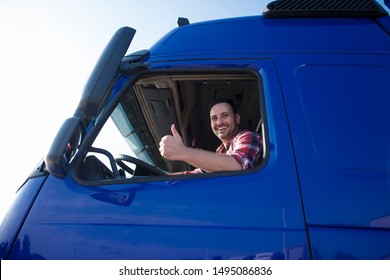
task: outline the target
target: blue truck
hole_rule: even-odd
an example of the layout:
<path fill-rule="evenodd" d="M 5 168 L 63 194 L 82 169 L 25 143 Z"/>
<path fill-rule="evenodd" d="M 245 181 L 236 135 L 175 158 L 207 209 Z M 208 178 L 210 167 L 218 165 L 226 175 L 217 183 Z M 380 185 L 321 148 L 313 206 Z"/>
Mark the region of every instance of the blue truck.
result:
<path fill-rule="evenodd" d="M 178 26 L 147 50 L 126 54 L 136 30 L 128 27 L 120 28 L 107 45 L 89 79 L 73 116 L 65 120 L 47 153 L 21 187 L 0 228 L 0 259 L 116 259 L 162 260 L 197 259 L 376 259 L 390 259 L 390 20 L 387 0 L 380 5 L 372 0 L 317 1 L 281 0 L 269 3 L 262 15 L 192 23 L 187 18 L 179 18 Z M 234 101 L 241 116 L 241 126 L 263 135 L 263 151 L 260 166 L 248 170 L 179 175 L 170 174 L 190 170 L 192 166 L 184 162 L 167 160 L 159 153 L 159 141 L 175 125 L 186 146 L 213 151 L 220 144 L 210 129 L 208 105 L 218 98 L 228 98 Z"/>

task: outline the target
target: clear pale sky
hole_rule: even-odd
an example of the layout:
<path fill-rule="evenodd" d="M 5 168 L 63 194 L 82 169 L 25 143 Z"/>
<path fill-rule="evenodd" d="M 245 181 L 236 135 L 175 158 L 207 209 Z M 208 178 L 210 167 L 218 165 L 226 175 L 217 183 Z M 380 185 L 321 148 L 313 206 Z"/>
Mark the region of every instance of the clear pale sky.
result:
<path fill-rule="evenodd" d="M 255 15 L 260 15 L 270 0 L 148 0 L 69 0 L 65 1 L 55 0 L 0 0 L 0 84 L 1 100 L 0 119 L 1 131 L 0 142 L 1 146 L 0 174 L 1 178 L 0 189 L 0 222 L 16 191 L 47 152 L 55 135 L 63 121 L 73 114 L 89 75 L 106 44 L 117 29 L 123 26 L 129 26 L 135 28 L 137 32 L 129 49 L 129 53 L 142 49 L 147 49 L 162 36 L 174 28 L 178 17 L 186 17 L 192 22 L 231 17 Z"/>
<path fill-rule="evenodd" d="M 177 26 L 177 17 L 186 17 L 192 22 L 231 17 L 261 14 L 269 0 L 198 0 L 194 1 L 182 0 L 69 0 L 65 1 L 55 0 L 0 0 L 0 81 L 1 103 L 0 117 L 1 133 L 0 142 L 2 150 L 0 172 L 1 179 L 0 188 L 0 223 L 16 191 L 47 152 L 60 126 L 65 119 L 73 115 L 87 79 L 106 44 L 117 29 L 123 26 L 129 26 L 135 28 L 137 32 L 129 49 L 129 53 L 142 49 L 147 49 L 162 36 Z"/>

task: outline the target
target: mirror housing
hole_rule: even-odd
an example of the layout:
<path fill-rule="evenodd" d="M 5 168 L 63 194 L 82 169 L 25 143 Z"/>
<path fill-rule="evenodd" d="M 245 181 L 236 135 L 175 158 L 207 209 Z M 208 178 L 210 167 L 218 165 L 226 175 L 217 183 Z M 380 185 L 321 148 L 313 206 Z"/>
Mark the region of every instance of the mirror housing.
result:
<path fill-rule="evenodd" d="M 98 114 L 106 101 L 110 93 L 110 88 L 112 87 L 115 75 L 119 68 L 122 60 L 128 49 L 135 34 L 136 30 L 129 27 L 121 27 L 114 35 L 111 39 L 101 55 L 85 87 L 77 108 L 73 117 L 66 120 L 61 127 L 57 134 L 45 159 L 46 169 L 53 175 L 59 178 L 63 178 L 66 176 L 69 164 L 77 152 L 86 133 L 86 128 L 90 123 L 94 116 Z"/>
<path fill-rule="evenodd" d="M 59 178 L 64 178 L 66 175 L 68 166 L 80 144 L 81 140 L 85 134 L 84 125 L 80 118 L 73 117 L 68 119 L 63 123 L 54 140 L 48 153 L 45 158 L 46 167 L 49 172 L 53 175 Z"/>
<path fill-rule="evenodd" d="M 126 53 L 135 34 L 136 30 L 129 27 L 122 27 L 115 33 L 105 48 L 99 59 L 86 84 L 77 109 L 74 114 L 75 117 L 83 118 L 87 127 L 92 118 L 99 113 L 110 92 L 110 87 L 112 86 L 114 77 L 120 65 L 123 58 Z"/>

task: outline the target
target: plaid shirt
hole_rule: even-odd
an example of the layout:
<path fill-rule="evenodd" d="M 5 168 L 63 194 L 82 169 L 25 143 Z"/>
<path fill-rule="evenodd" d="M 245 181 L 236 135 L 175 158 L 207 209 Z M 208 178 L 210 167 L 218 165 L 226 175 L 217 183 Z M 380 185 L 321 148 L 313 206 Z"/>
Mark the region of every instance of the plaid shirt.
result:
<path fill-rule="evenodd" d="M 262 140 L 260 135 L 256 133 L 247 130 L 239 131 L 226 145 L 222 144 L 216 149 L 216 153 L 223 154 L 232 155 L 241 165 L 243 170 L 253 168 L 260 162 L 263 150 Z M 185 172 L 185 174 L 191 174 L 202 173 L 201 169 L 197 168 L 196 170 L 190 171 Z"/>

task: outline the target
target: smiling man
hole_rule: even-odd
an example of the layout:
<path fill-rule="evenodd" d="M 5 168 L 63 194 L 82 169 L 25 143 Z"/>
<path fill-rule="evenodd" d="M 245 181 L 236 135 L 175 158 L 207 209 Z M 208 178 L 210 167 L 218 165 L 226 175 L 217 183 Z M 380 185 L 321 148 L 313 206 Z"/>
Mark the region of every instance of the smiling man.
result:
<path fill-rule="evenodd" d="M 210 110 L 210 119 L 212 131 L 221 141 L 221 145 L 217 148 L 216 153 L 204 150 L 187 147 L 183 144 L 182 139 L 173 124 L 171 127 L 172 135 L 167 135 L 162 138 L 160 142 L 160 152 L 162 156 L 170 160 L 183 161 L 197 168 L 192 171 L 187 171 L 183 174 L 192 174 L 205 172 L 228 171 L 241 170 L 253 168 L 257 166 L 261 159 L 263 148 L 262 140 L 259 134 L 246 130 L 239 129 L 240 120 L 240 116 L 236 111 L 234 104 L 229 100 L 218 100 L 211 105 Z"/>

